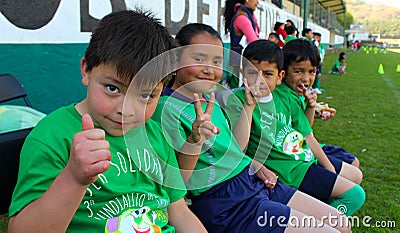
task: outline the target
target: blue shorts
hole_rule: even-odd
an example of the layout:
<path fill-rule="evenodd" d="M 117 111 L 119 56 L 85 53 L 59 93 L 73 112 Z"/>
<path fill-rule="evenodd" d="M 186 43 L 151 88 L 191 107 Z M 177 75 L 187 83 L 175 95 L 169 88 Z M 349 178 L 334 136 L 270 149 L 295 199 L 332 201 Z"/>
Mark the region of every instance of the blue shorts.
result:
<path fill-rule="evenodd" d="M 299 188 L 299 190 L 311 196 L 324 202 L 328 201 L 330 197 L 338 175 L 340 173 L 342 166 L 342 161 L 331 157 L 327 157 L 335 168 L 336 174 L 330 171 L 315 163 L 311 165 L 307 171 Z"/>
<path fill-rule="evenodd" d="M 209 231 L 214 233 L 223 232 L 237 233 L 248 232 L 256 233 L 257 232 L 284 232 L 290 215 L 290 207 L 286 205 L 297 190 L 278 182 L 273 189 L 266 188 L 264 183 L 259 180 L 256 174 L 250 176 L 249 171 L 254 169 L 249 166 L 244 169 L 241 173 L 231 179 L 219 184 L 197 196 L 188 196 L 193 202 L 189 207 Z"/>
<path fill-rule="evenodd" d="M 333 157 L 349 164 L 351 164 L 354 160 L 355 162 L 356 157 L 352 154 L 348 152 L 344 149 L 341 147 L 333 145 L 326 144 L 326 145 L 322 147 L 323 150 L 328 157 Z"/>

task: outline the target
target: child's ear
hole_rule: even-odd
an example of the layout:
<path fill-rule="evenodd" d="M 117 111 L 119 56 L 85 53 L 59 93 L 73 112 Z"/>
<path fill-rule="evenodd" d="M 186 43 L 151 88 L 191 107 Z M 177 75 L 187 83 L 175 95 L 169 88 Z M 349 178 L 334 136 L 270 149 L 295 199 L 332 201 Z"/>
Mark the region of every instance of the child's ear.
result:
<path fill-rule="evenodd" d="M 86 62 L 85 58 L 82 58 L 80 63 L 81 67 L 82 84 L 85 86 L 88 86 L 89 79 L 88 77 L 89 75 L 86 68 L 87 68 Z"/>
<path fill-rule="evenodd" d="M 281 84 L 283 79 L 285 76 L 285 71 L 283 70 L 281 70 L 278 75 L 277 85 L 280 85 Z"/>

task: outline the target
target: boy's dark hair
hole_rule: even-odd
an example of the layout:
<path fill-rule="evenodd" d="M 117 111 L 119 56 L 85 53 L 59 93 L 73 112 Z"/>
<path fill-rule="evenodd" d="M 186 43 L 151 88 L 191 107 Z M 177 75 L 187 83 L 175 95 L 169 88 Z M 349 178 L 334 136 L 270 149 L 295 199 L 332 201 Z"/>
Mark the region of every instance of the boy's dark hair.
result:
<path fill-rule="evenodd" d="M 243 57 L 247 59 L 249 61 L 254 60 L 259 62 L 259 63 L 263 61 L 267 61 L 270 63 L 276 63 L 279 71 L 281 71 L 283 67 L 284 61 L 284 57 L 282 49 L 275 43 L 271 41 L 262 39 L 260 39 L 248 44 L 243 53 Z M 246 62 L 244 59 L 243 64 L 245 68 L 246 66 Z"/>
<path fill-rule="evenodd" d="M 317 36 L 321 37 L 321 33 L 315 32 L 313 32 L 314 37 L 315 36 Z"/>
<path fill-rule="evenodd" d="M 290 25 L 290 26 L 285 27 L 285 31 L 287 34 L 288 35 L 292 35 L 295 31 L 296 33 L 296 28 L 294 26 Z"/>
<path fill-rule="evenodd" d="M 320 63 L 320 57 L 319 52 L 316 46 L 309 42 L 301 39 L 290 40 L 283 48 L 284 58 L 284 70 L 287 72 L 290 65 L 295 62 L 296 63 L 309 60 L 313 66 L 317 67 Z"/>
<path fill-rule="evenodd" d="M 304 28 L 302 31 L 302 36 L 305 37 L 307 33 L 310 33 L 308 32 L 313 31 L 309 28 Z"/>
<path fill-rule="evenodd" d="M 190 41 L 195 35 L 203 33 L 207 33 L 211 35 L 213 37 L 219 39 L 222 43 L 222 40 L 218 32 L 210 26 L 205 24 L 199 23 L 193 23 L 185 25 L 181 28 L 175 37 L 176 40 L 180 46 L 183 46 L 190 45 Z"/>
<path fill-rule="evenodd" d="M 234 16 L 234 8 L 237 3 L 239 3 L 243 5 L 245 4 L 245 0 L 226 0 L 225 3 L 225 7 L 223 15 L 224 15 L 224 19 L 225 33 L 228 33 L 230 30 L 230 25 L 232 20 Z"/>
<path fill-rule="evenodd" d="M 276 37 L 278 39 L 279 39 L 279 35 L 275 32 L 271 32 L 271 34 L 270 32 L 268 37 L 272 35 Z"/>
<path fill-rule="evenodd" d="M 148 11 L 143 11 L 140 9 L 127 10 L 110 13 L 101 20 L 93 31 L 90 41 L 85 53 L 86 65 L 86 70 L 90 72 L 95 67 L 102 64 L 110 64 L 116 67 L 118 77 L 124 83 L 129 84 L 138 72 L 145 64 L 158 55 L 176 47 L 176 42 L 171 36 L 166 28 L 162 26 L 159 20 L 153 17 L 152 13 Z"/>

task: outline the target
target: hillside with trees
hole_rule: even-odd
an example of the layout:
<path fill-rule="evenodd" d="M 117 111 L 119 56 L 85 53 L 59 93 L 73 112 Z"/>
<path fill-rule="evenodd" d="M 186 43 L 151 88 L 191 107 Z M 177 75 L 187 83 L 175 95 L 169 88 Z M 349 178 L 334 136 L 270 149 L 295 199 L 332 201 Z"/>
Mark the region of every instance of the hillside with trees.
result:
<path fill-rule="evenodd" d="M 353 20 L 352 24 L 362 24 L 365 29 L 369 30 L 371 34 L 381 34 L 381 37 L 388 38 L 400 38 L 400 8 L 390 6 L 374 4 L 368 4 L 361 0 L 346 0 L 346 6 L 347 12 L 352 16 Z"/>

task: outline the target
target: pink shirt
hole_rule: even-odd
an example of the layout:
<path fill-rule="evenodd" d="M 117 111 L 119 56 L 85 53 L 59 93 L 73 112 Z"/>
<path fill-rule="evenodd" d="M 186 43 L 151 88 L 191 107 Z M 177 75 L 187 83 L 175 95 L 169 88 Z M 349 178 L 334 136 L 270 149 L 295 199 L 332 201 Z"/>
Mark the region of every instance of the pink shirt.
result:
<path fill-rule="evenodd" d="M 249 43 L 259 39 L 259 31 L 257 22 L 255 17 L 253 17 L 256 25 L 256 31 L 254 31 L 252 24 L 250 20 L 247 16 L 243 15 L 239 15 L 235 17 L 234 23 L 234 27 L 235 29 L 240 31 L 245 35 L 248 42 Z"/>

